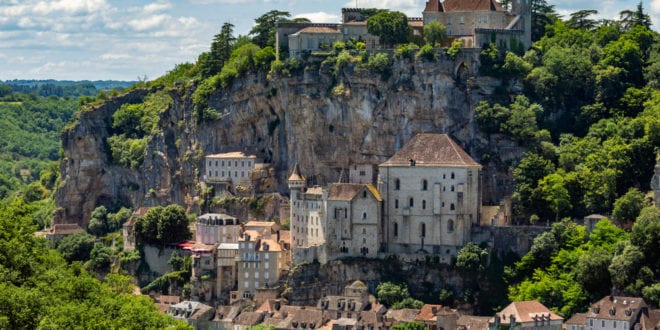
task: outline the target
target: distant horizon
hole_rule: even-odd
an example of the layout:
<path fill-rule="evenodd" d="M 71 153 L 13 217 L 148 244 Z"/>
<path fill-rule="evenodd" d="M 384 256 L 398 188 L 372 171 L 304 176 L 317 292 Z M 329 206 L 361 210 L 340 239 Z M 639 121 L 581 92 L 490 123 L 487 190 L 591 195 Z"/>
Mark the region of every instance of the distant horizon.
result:
<path fill-rule="evenodd" d="M 14 0 L 0 2 L 0 80 L 42 80 L 97 81 L 108 80 L 123 81 L 154 80 L 181 63 L 194 63 L 202 52 L 208 51 L 213 37 L 225 21 L 235 25 L 235 35 L 246 35 L 254 24 L 254 19 L 273 9 L 291 12 L 291 17 L 305 17 L 315 22 L 340 22 L 341 7 L 382 8 L 401 11 L 412 17 L 421 17 L 426 0 L 347 0 L 333 2 L 317 0 L 91 0 L 65 1 L 57 0 Z M 621 10 L 635 10 L 639 0 L 593 2 L 589 0 L 547 0 L 561 16 L 567 17 L 570 13 L 584 9 L 595 9 L 599 12 L 594 18 L 617 19 Z M 644 0 L 642 5 L 655 23 L 652 27 L 656 32 L 660 18 L 660 0 Z"/>

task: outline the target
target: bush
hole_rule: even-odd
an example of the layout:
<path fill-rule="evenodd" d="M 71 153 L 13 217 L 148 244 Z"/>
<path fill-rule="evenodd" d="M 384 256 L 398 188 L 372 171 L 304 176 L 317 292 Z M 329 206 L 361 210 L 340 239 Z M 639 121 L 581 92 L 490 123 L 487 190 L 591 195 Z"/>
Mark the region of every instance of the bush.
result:
<path fill-rule="evenodd" d="M 112 162 L 124 166 L 124 167 L 135 168 L 139 167 L 143 163 L 146 150 L 147 138 L 137 139 L 131 139 L 127 138 L 123 135 L 111 136 L 107 140 L 111 150 L 111 154 Z"/>
<path fill-rule="evenodd" d="M 336 60 L 335 64 L 334 73 L 335 77 L 338 77 L 341 73 L 345 66 L 352 61 L 352 57 L 348 51 L 344 50 L 339 53 Z"/>
<path fill-rule="evenodd" d="M 67 262 L 80 261 L 84 261 L 88 260 L 95 241 L 93 236 L 85 233 L 77 233 L 79 234 L 69 235 L 61 239 L 57 245 L 57 249 Z"/>
<path fill-rule="evenodd" d="M 419 51 L 416 56 L 419 58 L 429 61 L 435 61 L 437 57 L 437 55 L 434 49 L 431 45 L 427 44 L 422 47 Z"/>
<path fill-rule="evenodd" d="M 455 59 L 458 54 L 463 46 L 462 42 L 458 41 L 454 41 L 451 46 L 446 50 L 446 54 L 452 59 Z"/>
<path fill-rule="evenodd" d="M 370 56 L 367 62 L 367 66 L 372 72 L 383 73 L 387 72 L 391 66 L 391 62 L 388 53 L 375 53 Z"/>
<path fill-rule="evenodd" d="M 347 44 L 341 41 L 335 41 L 332 46 L 333 50 L 337 55 L 347 49 Z"/>
<path fill-rule="evenodd" d="M 395 51 L 395 56 L 399 57 L 400 58 L 413 59 L 415 54 L 419 48 L 420 47 L 413 43 L 408 43 L 410 44 L 405 44 L 399 45 Z"/>

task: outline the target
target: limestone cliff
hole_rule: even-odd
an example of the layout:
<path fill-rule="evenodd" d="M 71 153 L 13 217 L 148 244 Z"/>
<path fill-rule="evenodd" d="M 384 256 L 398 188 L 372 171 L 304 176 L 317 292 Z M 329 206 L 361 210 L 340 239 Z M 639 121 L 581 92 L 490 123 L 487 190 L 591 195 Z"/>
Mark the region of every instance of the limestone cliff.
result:
<path fill-rule="evenodd" d="M 451 134 L 479 162 L 484 154 L 497 155 L 484 164 L 484 201 L 496 201 L 510 189 L 500 179 L 508 177 L 506 162 L 519 156 L 520 151 L 508 142 L 491 141 L 480 133 L 473 119 L 474 107 L 481 100 L 488 99 L 499 84 L 499 80 L 478 76 L 478 51 L 463 50 L 455 60 L 444 58 L 436 62 L 398 60 L 393 64 L 391 74 L 385 79 L 379 74 L 356 70 L 349 64 L 337 78 L 314 67 L 289 77 L 273 77 L 267 79 L 265 74 L 254 74 L 234 81 L 230 88 L 216 91 L 209 100 L 209 106 L 221 113 L 221 119 L 199 123 L 194 119 L 192 97 L 195 87 L 173 89 L 168 92 L 175 102 L 159 118 L 160 133 L 150 136 L 143 165 L 136 169 L 128 169 L 109 162 L 107 143 L 113 114 L 123 103 L 140 102 L 149 91 L 137 90 L 111 100 L 93 109 L 81 112 L 78 124 L 62 134 L 64 157 L 61 166 L 63 182 L 56 196 L 57 205 L 65 209 L 55 221 L 74 222 L 85 225 L 94 206 L 123 204 L 135 207 L 172 203 L 184 204 L 192 211 L 197 212 L 200 193 L 199 184 L 203 155 L 232 150 L 249 150 L 272 164 L 278 182 L 277 190 L 286 194 L 286 176 L 296 161 L 310 183 L 322 185 L 337 180 L 342 170 L 355 163 L 379 163 L 384 161 L 415 134 L 421 132 L 439 132 Z M 336 87 L 341 83 L 344 88 L 338 92 Z"/>

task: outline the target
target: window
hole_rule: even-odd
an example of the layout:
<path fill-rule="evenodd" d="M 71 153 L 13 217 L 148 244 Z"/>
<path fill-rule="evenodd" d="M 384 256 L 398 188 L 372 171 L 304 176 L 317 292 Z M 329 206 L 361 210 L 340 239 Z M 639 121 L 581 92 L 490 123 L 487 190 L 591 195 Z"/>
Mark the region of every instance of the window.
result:
<path fill-rule="evenodd" d="M 601 327 L 603 327 L 604 329 L 605 325 L 605 320 L 602 320 L 601 323 Z"/>
<path fill-rule="evenodd" d="M 235 161 L 234 163 L 235 167 L 238 167 L 238 161 Z"/>
<path fill-rule="evenodd" d="M 613 321 L 613 328 L 616 328 L 617 326 L 617 322 L 615 321 Z"/>
<path fill-rule="evenodd" d="M 208 173 L 209 177 L 212 177 L 212 171 L 209 171 L 209 175 Z"/>
<path fill-rule="evenodd" d="M 245 167 L 245 163 L 243 160 L 241 163 L 242 168 L 243 167 Z"/>
<path fill-rule="evenodd" d="M 409 207 L 411 207 L 411 209 L 414 205 L 414 199 L 411 197 L 409 200 Z"/>
<path fill-rule="evenodd" d="M 238 171 L 235 171 L 235 177 L 238 177 Z"/>
<path fill-rule="evenodd" d="M 244 285 L 245 288 L 249 288 L 249 283 L 247 282 L 245 282 Z"/>
<path fill-rule="evenodd" d="M 363 212 L 363 217 L 361 218 L 366 219 L 367 217 L 367 216 L 366 212 Z"/>
<path fill-rule="evenodd" d="M 241 171 L 241 177 L 244 177 L 244 171 Z"/>
<path fill-rule="evenodd" d="M 453 171 L 451 174 L 451 179 L 455 179 L 455 175 Z"/>
<path fill-rule="evenodd" d="M 450 206 L 450 210 L 455 210 L 455 206 L 454 203 L 451 203 Z"/>
<path fill-rule="evenodd" d="M 223 171 L 221 173 L 223 178 L 225 176 L 225 172 Z"/>
<path fill-rule="evenodd" d="M 455 188 L 452 184 L 451 188 L 451 192 L 454 192 L 455 190 Z"/>
<path fill-rule="evenodd" d="M 424 209 L 425 211 L 426 207 L 426 200 L 423 200 L 422 203 L 422 209 Z"/>
<path fill-rule="evenodd" d="M 399 203 L 398 199 L 395 199 L 395 207 L 394 205 L 395 209 L 397 209 L 399 208 Z"/>
<path fill-rule="evenodd" d="M 400 181 L 399 179 L 395 179 L 395 190 L 400 190 Z"/>
<path fill-rule="evenodd" d="M 426 228 L 425 223 L 421 223 L 420 230 L 420 237 L 424 238 L 426 235 Z"/>
<path fill-rule="evenodd" d="M 258 279 L 259 277 L 259 272 L 255 272 L 255 279 Z"/>
<path fill-rule="evenodd" d="M 251 161 L 248 161 L 248 167 L 251 167 Z"/>
<path fill-rule="evenodd" d="M 425 191 L 428 189 L 428 181 L 424 179 L 422 182 L 422 190 Z"/>
<path fill-rule="evenodd" d="M 217 178 L 218 174 L 218 171 L 215 171 L 215 175 Z"/>
<path fill-rule="evenodd" d="M 367 191 L 365 190 L 364 189 L 362 197 L 365 198 L 367 197 Z"/>
<path fill-rule="evenodd" d="M 248 272 L 244 272 L 244 278 L 247 279 L 249 278 L 249 273 Z"/>
<path fill-rule="evenodd" d="M 209 164 L 207 165 L 212 166 L 212 161 L 209 161 Z"/>
<path fill-rule="evenodd" d="M 215 166 L 218 166 L 218 162 L 216 159 L 215 164 Z"/>
<path fill-rule="evenodd" d="M 231 161 L 229 161 L 227 163 L 229 168 L 230 166 L 231 168 Z"/>
<path fill-rule="evenodd" d="M 593 327 L 593 319 L 590 319 L 589 322 L 590 327 Z"/>
<path fill-rule="evenodd" d="M 394 237 L 397 237 L 398 235 L 398 223 L 395 222 L 394 225 Z"/>
<path fill-rule="evenodd" d="M 464 16 L 461 16 L 460 19 L 460 24 L 464 24 Z"/>

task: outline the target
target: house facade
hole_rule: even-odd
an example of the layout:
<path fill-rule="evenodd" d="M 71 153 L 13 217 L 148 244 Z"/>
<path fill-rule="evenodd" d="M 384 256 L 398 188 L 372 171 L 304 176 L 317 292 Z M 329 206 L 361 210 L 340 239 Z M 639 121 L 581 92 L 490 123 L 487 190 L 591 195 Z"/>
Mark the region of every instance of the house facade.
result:
<path fill-rule="evenodd" d="M 390 159 L 379 166 L 379 191 L 384 201 L 385 239 L 383 250 L 390 253 L 432 253 L 448 257 L 456 255 L 458 249 L 470 241 L 470 231 L 472 226 L 479 224 L 481 204 L 481 165 L 476 162 L 453 140 L 447 134 L 419 134 L 413 138 Z"/>
<path fill-rule="evenodd" d="M 297 164 L 288 180 L 290 195 L 290 215 L 291 247 L 294 252 L 294 260 L 299 261 L 302 259 L 314 259 L 319 247 L 325 243 L 324 225 L 325 217 L 325 207 L 323 199 L 323 190 L 319 187 L 307 187 L 305 178 L 301 175 Z"/>
<path fill-rule="evenodd" d="M 446 0 L 442 2 L 438 0 L 428 0 L 423 13 L 424 25 L 434 22 L 439 22 L 447 28 L 446 32 L 448 37 L 462 41 L 465 47 L 473 48 L 480 48 L 483 44 L 494 43 L 499 47 L 512 50 L 518 48 L 523 51 L 531 47 L 531 8 L 527 0 L 514 0 L 510 2 L 510 8 L 505 8 L 498 2 L 494 0 Z"/>
<path fill-rule="evenodd" d="M 586 329 L 595 330 L 632 329 L 638 324 L 643 313 L 649 309 L 643 299 L 638 297 L 606 296 L 591 306 L 585 317 L 586 325 Z"/>
<path fill-rule="evenodd" d="M 513 302 L 496 314 L 494 318 L 489 323 L 489 329 L 494 330 L 501 329 L 502 326 L 507 326 L 512 330 L 520 330 L 524 329 L 535 330 L 562 330 L 563 324 L 563 318 L 551 311 L 544 305 L 537 301 L 527 301 Z"/>
<path fill-rule="evenodd" d="M 205 181 L 210 183 L 219 182 L 230 182 L 233 187 L 240 185 L 249 185 L 250 180 L 250 172 L 254 169 L 256 164 L 262 162 L 255 155 L 251 155 L 240 152 L 231 152 L 205 156 L 205 171 L 203 177 Z"/>
<path fill-rule="evenodd" d="M 382 239 L 381 213 L 382 199 L 376 188 L 370 184 L 350 184 L 341 183 L 329 185 L 327 197 L 325 204 L 327 208 L 325 221 L 326 230 L 325 247 L 326 255 L 343 257 L 354 256 L 361 256 L 373 258 L 377 257 Z"/>
<path fill-rule="evenodd" d="M 240 237 L 241 229 L 240 222 L 234 217 L 224 214 L 209 213 L 199 216 L 196 221 L 195 228 L 195 240 L 203 244 L 236 243 Z"/>
<path fill-rule="evenodd" d="M 255 231 L 245 231 L 244 236 L 239 241 L 239 247 L 237 259 L 238 291 L 242 298 L 253 298 L 257 289 L 270 287 L 275 285 L 279 279 L 281 270 L 285 262 L 280 245 L 269 235 L 262 235 Z"/>

